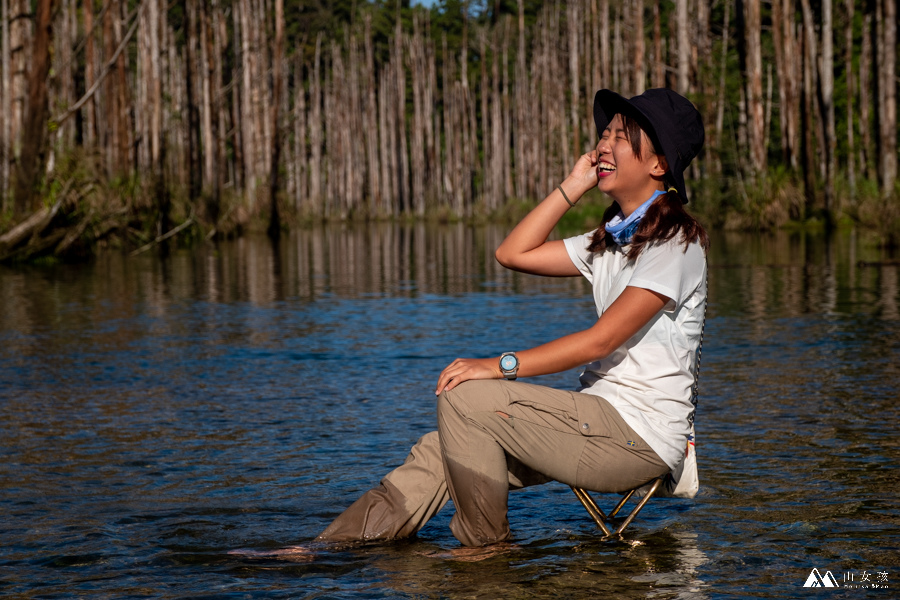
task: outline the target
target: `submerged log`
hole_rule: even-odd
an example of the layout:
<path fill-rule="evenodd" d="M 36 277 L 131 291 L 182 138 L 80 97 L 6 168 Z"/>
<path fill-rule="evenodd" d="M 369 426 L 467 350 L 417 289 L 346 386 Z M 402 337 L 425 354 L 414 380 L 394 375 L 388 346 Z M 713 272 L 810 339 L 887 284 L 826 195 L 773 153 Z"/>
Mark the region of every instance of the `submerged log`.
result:
<path fill-rule="evenodd" d="M 152 241 L 137 249 L 130 253 L 132 257 L 140 254 L 160 243 L 172 237 L 195 222 L 193 212 L 191 212 L 190 216 L 181 224 L 166 233 L 159 236 Z"/>

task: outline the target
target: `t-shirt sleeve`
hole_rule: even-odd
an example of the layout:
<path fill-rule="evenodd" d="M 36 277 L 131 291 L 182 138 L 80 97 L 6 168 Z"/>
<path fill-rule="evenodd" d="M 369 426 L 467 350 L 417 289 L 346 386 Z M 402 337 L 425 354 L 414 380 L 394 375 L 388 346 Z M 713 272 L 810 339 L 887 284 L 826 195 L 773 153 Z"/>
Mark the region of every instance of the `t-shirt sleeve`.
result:
<path fill-rule="evenodd" d="M 594 232 L 592 231 L 581 235 L 565 239 L 564 241 L 565 247 L 573 263 L 584 276 L 593 284 L 593 258 L 594 254 L 587 249 L 591 241 Z"/>
<path fill-rule="evenodd" d="M 683 241 L 677 236 L 673 240 L 660 244 L 654 244 L 644 248 L 636 261 L 635 268 L 628 285 L 654 291 L 668 297 L 672 302 L 668 303 L 664 310 L 671 311 L 683 304 L 700 283 L 704 269 L 704 258 L 703 251 L 698 242 L 692 242 L 685 251 Z"/>

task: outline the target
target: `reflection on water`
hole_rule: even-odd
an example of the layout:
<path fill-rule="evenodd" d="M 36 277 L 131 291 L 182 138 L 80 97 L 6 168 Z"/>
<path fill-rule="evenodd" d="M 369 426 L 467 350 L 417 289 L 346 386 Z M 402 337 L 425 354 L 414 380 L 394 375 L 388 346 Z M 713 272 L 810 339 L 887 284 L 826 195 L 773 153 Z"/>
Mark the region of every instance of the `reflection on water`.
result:
<path fill-rule="evenodd" d="M 538 278 L 505 271 L 492 258 L 502 227 L 380 225 L 322 228 L 288 235 L 275 247 L 265 239 L 248 238 L 160 258 L 106 254 L 90 265 L 0 270 L 0 591 L 18 597 L 125 596 L 405 597 L 796 597 L 813 566 L 836 575 L 883 572 L 894 589 L 900 584 L 898 389 L 900 385 L 900 292 L 896 258 L 851 233 L 833 236 L 719 234 L 712 242 L 709 310 L 697 424 L 702 490 L 696 499 L 651 501 L 623 543 L 602 543 L 568 487 L 549 485 L 513 493 L 509 508 L 517 547 L 480 563 L 439 560 L 425 555 L 457 546 L 447 528 L 451 510 L 445 510 L 413 540 L 392 544 L 342 548 L 305 562 L 237 559 L 226 552 L 235 547 L 273 548 L 310 540 L 345 506 L 400 460 L 413 440 L 434 427 L 433 379 L 456 355 L 495 355 L 504 349 L 534 345 L 592 323 L 593 309 L 585 281 Z M 577 372 L 541 378 L 548 385 L 571 387 Z"/>

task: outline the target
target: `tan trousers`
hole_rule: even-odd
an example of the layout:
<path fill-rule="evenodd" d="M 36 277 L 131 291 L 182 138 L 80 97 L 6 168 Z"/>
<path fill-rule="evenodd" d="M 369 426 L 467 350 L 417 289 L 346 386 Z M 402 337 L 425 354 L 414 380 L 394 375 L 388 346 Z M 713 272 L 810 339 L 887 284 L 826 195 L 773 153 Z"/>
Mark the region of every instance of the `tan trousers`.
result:
<path fill-rule="evenodd" d="M 451 391 L 442 393 L 438 400 L 438 431 L 425 434 L 413 447 L 404 464 L 387 474 L 377 487 L 365 493 L 316 538 L 325 541 L 392 539 L 414 535 L 451 497 L 457 510 L 449 525 L 454 536 L 466 546 L 479 546 L 506 540 L 510 534 L 507 512 L 508 491 L 553 480 L 598 492 L 622 492 L 637 487 L 670 470 L 657 454 L 630 428 L 608 402 L 596 396 L 503 380 L 467 381 Z"/>

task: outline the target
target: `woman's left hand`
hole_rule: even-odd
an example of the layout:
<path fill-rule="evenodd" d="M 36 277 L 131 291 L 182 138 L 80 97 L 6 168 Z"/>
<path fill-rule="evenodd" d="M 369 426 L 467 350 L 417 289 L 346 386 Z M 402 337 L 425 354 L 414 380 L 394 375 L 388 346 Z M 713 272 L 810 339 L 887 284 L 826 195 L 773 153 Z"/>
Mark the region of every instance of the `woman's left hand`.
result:
<path fill-rule="evenodd" d="M 476 379 L 499 379 L 503 377 L 499 367 L 499 358 L 475 359 L 458 358 L 445 368 L 440 374 L 435 392 L 437 396 L 443 391 L 449 391 L 464 381 Z"/>

